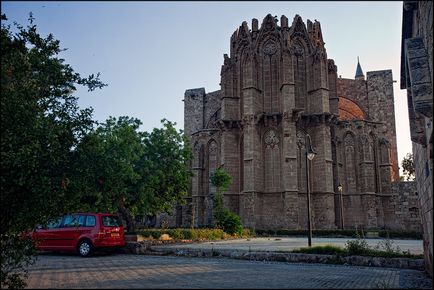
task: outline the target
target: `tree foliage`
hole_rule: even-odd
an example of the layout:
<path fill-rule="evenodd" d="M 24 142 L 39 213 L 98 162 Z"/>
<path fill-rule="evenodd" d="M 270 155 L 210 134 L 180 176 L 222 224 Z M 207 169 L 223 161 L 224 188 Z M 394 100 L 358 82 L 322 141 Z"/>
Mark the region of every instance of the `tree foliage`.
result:
<path fill-rule="evenodd" d="M 142 121 L 137 119 L 126 117 L 115 118 L 111 117 L 93 132 L 87 135 L 80 144 L 77 149 L 76 175 L 81 177 L 81 182 L 76 184 L 76 191 L 81 192 L 81 203 L 84 210 L 90 210 L 114 212 L 120 213 L 127 223 L 128 231 L 134 231 L 134 219 L 136 215 L 154 214 L 165 212 L 170 213 L 175 202 L 179 202 L 188 190 L 189 174 L 186 164 L 191 157 L 191 153 L 182 132 L 177 132 L 172 122 L 162 119 L 162 128 L 155 128 L 151 133 L 138 131 Z"/>
<path fill-rule="evenodd" d="M 15 266 L 11 263 L 3 263 L 3 258 L 13 261 L 18 265 L 22 259 L 9 259 L 3 256 L 3 246 L 16 241 L 19 233 L 47 220 L 70 208 L 73 192 L 69 191 L 68 184 L 73 179 L 70 173 L 73 150 L 80 140 L 93 126 L 92 109 L 78 109 L 77 98 L 73 95 L 77 85 L 86 86 L 90 91 L 105 86 L 99 79 L 99 74 L 83 78 L 58 56 L 61 50 L 59 43 L 51 34 L 44 38 L 38 32 L 31 13 L 27 28 L 16 24 L 14 32 L 3 13 L 1 29 L 1 95 L 1 206 L 2 286 L 19 286 L 19 279 L 8 280 L 8 271 Z M 16 243 L 14 249 L 22 253 L 27 252 L 26 248 Z M 3 285 L 3 281 L 15 281 L 13 285 Z M 20 253 L 15 252 L 19 258 Z"/>
<path fill-rule="evenodd" d="M 83 78 L 61 59 L 57 57 L 60 51 L 59 41 L 54 39 L 51 34 L 44 39 L 38 34 L 32 18 L 30 18 L 31 25 L 26 28 L 18 26 L 18 34 L 12 35 L 10 27 L 3 24 L 1 30 L 1 89 L 2 93 L 1 104 L 1 167 L 2 171 L 1 180 L 2 209 L 1 224 L 1 232 L 21 231 L 42 221 L 68 207 L 67 183 L 73 149 L 79 141 L 93 127 L 92 109 L 78 109 L 77 98 L 72 94 L 76 89 L 76 85 L 86 85 L 90 90 L 104 86 L 97 77 Z"/>
<path fill-rule="evenodd" d="M 406 175 L 406 179 L 407 181 L 412 180 L 415 178 L 415 170 L 413 158 L 413 154 L 409 153 L 407 153 L 405 157 L 403 159 L 401 163 L 403 169 L 403 173 Z"/>
<path fill-rule="evenodd" d="M 215 186 L 217 190 L 214 199 L 214 218 L 216 219 L 217 223 L 221 225 L 221 222 L 224 218 L 223 194 L 228 188 L 232 179 L 230 175 L 222 168 L 218 168 L 210 177 L 211 184 Z"/>
<path fill-rule="evenodd" d="M 23 278 L 27 278 L 27 267 L 34 263 L 35 251 L 33 241 L 29 238 L 23 238 L 18 235 L 10 235 L 8 238 L 2 237 L 1 242 L 1 264 L 2 262 L 1 271 L 1 288 L 25 288 L 26 284 Z"/>
<path fill-rule="evenodd" d="M 211 177 L 211 183 L 217 188 L 217 192 L 222 193 L 226 191 L 227 191 L 232 180 L 231 176 L 222 168 L 218 168 Z"/>
<path fill-rule="evenodd" d="M 1 287 L 21 288 L 26 285 L 19 274 L 31 260 L 28 241 L 22 239 L 22 233 L 65 213 L 81 210 L 120 212 L 132 227 L 135 214 L 145 214 L 171 211 L 174 202 L 179 201 L 187 191 L 189 174 L 186 164 L 191 157 L 190 149 L 182 132 L 177 132 L 172 122 L 163 119 L 163 127 L 148 133 L 139 131 L 140 121 L 129 117 L 111 118 L 95 130 L 91 108 L 80 109 L 74 92 L 79 85 L 87 87 L 89 91 L 106 86 L 99 79 L 99 74 L 83 78 L 59 57 L 61 43 L 50 34 L 44 38 L 38 33 L 31 14 L 27 28 L 16 24 L 14 29 L 8 24 L 6 16 L 2 14 L 1 39 L 1 173 L 1 244 L 2 250 Z"/>
<path fill-rule="evenodd" d="M 214 198 L 214 217 L 217 222 L 217 227 L 221 228 L 226 232 L 230 234 L 241 234 L 243 229 L 240 217 L 236 214 L 233 213 L 224 207 L 223 200 L 223 193 L 228 189 L 232 179 L 230 175 L 223 169 L 219 167 L 214 173 L 211 177 L 211 183 L 218 189 Z"/>

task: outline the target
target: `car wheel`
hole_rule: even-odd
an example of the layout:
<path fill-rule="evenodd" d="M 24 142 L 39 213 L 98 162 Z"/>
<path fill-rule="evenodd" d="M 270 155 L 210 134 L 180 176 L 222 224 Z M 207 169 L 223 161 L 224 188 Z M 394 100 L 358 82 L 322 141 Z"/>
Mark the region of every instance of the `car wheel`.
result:
<path fill-rule="evenodd" d="M 91 256 L 92 252 L 93 252 L 93 248 L 92 243 L 88 240 L 82 240 L 78 245 L 78 253 L 83 257 L 87 257 Z"/>

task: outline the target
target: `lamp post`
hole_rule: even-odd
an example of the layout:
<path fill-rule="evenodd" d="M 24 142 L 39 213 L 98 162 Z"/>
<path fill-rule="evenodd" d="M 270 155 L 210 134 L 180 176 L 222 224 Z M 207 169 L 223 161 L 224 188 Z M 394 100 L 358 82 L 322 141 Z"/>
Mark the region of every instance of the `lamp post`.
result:
<path fill-rule="evenodd" d="M 315 157 L 316 153 L 313 149 L 310 135 L 306 132 L 305 139 L 305 151 L 306 171 L 306 180 L 307 198 L 308 220 L 308 246 L 311 247 L 312 241 L 312 232 L 311 215 L 310 196 L 309 167 L 309 161 L 313 160 L 314 156 Z M 309 141 L 309 147 L 308 144 L 308 139 Z"/>
<path fill-rule="evenodd" d="M 341 184 L 342 183 L 339 183 L 338 188 L 338 189 L 340 196 L 340 208 L 341 224 L 341 228 L 343 231 L 344 227 L 344 223 L 343 208 L 343 199 L 342 194 L 343 188 Z"/>

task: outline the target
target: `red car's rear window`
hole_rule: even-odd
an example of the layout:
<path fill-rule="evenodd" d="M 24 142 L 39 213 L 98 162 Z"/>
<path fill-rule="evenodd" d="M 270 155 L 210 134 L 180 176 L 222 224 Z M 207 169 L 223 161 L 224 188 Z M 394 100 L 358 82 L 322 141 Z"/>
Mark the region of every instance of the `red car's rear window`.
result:
<path fill-rule="evenodd" d="M 104 226 L 109 227 L 118 227 L 122 226 L 122 222 L 119 217 L 115 216 L 103 216 L 102 218 L 102 222 Z"/>

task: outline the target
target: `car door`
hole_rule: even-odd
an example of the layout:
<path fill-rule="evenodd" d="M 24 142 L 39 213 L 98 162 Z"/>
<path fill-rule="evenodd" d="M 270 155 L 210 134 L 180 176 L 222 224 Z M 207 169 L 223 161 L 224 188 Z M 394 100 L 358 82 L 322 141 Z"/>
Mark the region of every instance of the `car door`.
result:
<path fill-rule="evenodd" d="M 37 243 L 37 248 L 41 250 L 50 250 L 54 248 L 56 248 L 57 240 L 57 232 L 59 231 L 61 224 L 62 220 L 62 216 L 52 220 L 48 222 L 47 226 L 38 226 L 35 230 L 33 234 L 33 239 L 38 242 Z"/>
<path fill-rule="evenodd" d="M 59 249 L 60 248 L 67 250 L 74 250 L 76 246 L 78 239 L 80 235 L 80 228 L 79 219 L 80 215 L 76 214 L 71 215 L 65 215 L 63 219 L 61 227 L 57 233 L 56 231 Z"/>

